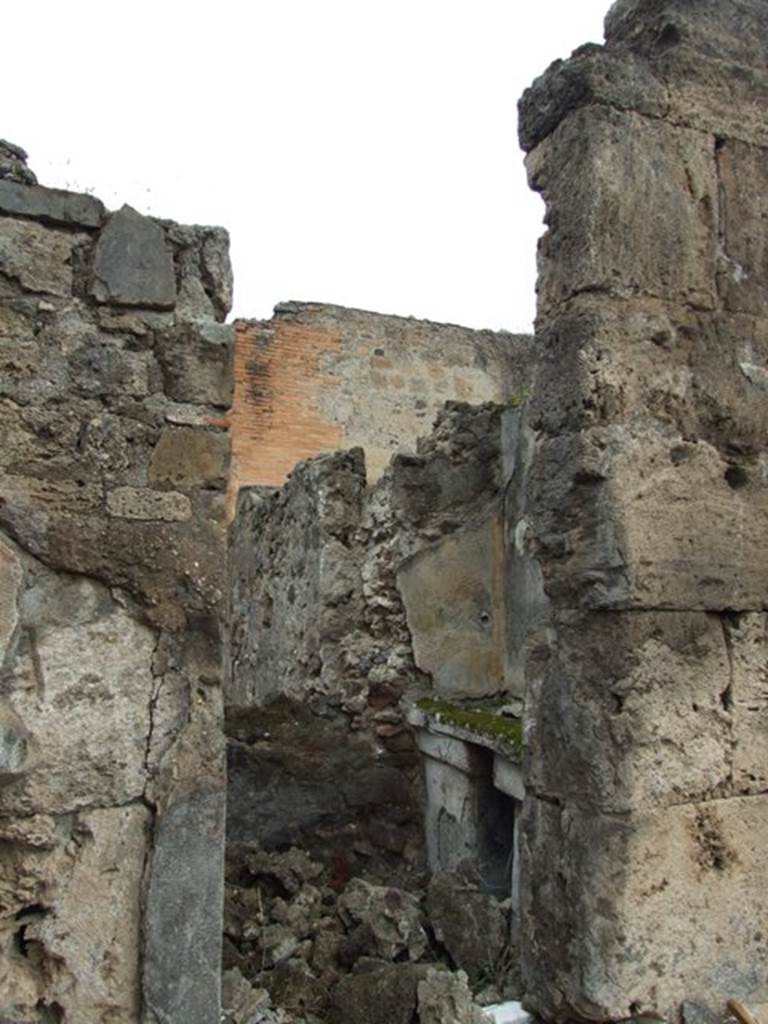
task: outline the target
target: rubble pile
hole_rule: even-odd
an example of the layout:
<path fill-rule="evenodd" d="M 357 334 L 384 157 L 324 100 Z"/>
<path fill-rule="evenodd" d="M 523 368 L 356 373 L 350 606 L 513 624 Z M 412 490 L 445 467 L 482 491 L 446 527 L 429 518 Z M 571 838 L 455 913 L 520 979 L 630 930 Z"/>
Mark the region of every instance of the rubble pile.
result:
<path fill-rule="evenodd" d="M 475 881 L 458 873 L 439 873 L 408 891 L 358 876 L 349 878 L 332 862 L 324 864 L 294 846 L 282 852 L 266 851 L 254 844 L 234 844 L 228 855 L 224 931 L 224 1021 L 235 1024 L 488 1024 L 481 1007 L 518 996 L 517 960 L 511 938 L 510 902 L 483 891 Z"/>

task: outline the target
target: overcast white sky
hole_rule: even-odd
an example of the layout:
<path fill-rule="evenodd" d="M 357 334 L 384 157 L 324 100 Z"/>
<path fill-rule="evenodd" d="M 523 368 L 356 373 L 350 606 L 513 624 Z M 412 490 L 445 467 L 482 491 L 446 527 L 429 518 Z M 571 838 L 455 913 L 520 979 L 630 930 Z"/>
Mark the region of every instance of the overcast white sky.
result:
<path fill-rule="evenodd" d="M 481 327 L 529 330 L 534 312 L 535 242 L 541 231 L 542 202 L 528 191 L 516 137 L 516 101 L 521 92 L 550 62 L 588 41 L 600 42 L 608 0 L 226 0 L 210 3 L 170 0 L 40 0 L 4 9 L 3 90 L 6 102 L 0 135 L 25 146 L 41 183 L 93 191 L 114 208 L 126 201 L 140 210 L 186 222 L 223 224 L 231 232 L 236 285 L 234 314 L 267 318 L 276 302 L 286 299 L 318 300 Z"/>

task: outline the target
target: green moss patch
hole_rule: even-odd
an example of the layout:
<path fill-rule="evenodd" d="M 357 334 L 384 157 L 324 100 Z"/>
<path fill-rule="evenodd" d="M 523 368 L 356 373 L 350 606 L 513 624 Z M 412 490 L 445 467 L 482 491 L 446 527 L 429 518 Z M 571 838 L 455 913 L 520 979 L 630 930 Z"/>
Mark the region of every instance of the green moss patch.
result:
<path fill-rule="evenodd" d="M 522 751 L 522 725 L 519 720 L 503 716 L 491 710 L 483 710 L 471 708 L 432 698 L 423 698 L 417 701 L 417 707 L 427 714 L 432 716 L 448 725 L 452 725 L 486 737 L 506 741 L 519 753 Z"/>

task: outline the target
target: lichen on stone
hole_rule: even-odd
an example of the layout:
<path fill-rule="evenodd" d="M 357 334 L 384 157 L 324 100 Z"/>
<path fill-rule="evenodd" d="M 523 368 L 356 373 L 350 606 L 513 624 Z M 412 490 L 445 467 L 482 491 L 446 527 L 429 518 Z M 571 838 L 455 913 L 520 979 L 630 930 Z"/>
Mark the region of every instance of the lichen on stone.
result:
<path fill-rule="evenodd" d="M 417 701 L 417 707 L 426 714 L 434 717 L 439 721 L 494 739 L 502 740 L 511 744 L 519 754 L 522 750 L 522 724 L 519 719 L 507 717 L 490 708 L 473 708 L 434 698 L 423 698 Z"/>

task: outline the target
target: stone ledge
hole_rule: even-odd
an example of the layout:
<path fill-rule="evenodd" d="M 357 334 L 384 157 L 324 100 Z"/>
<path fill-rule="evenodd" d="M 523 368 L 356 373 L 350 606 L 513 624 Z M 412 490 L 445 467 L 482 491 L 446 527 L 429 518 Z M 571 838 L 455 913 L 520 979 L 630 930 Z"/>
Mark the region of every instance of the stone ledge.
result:
<path fill-rule="evenodd" d="M 101 201 L 91 196 L 57 189 L 51 189 L 36 185 L 27 185 L 11 180 L 0 180 L 0 212 L 35 219 L 59 225 L 95 229 L 99 228 L 106 215 L 106 211 Z"/>

